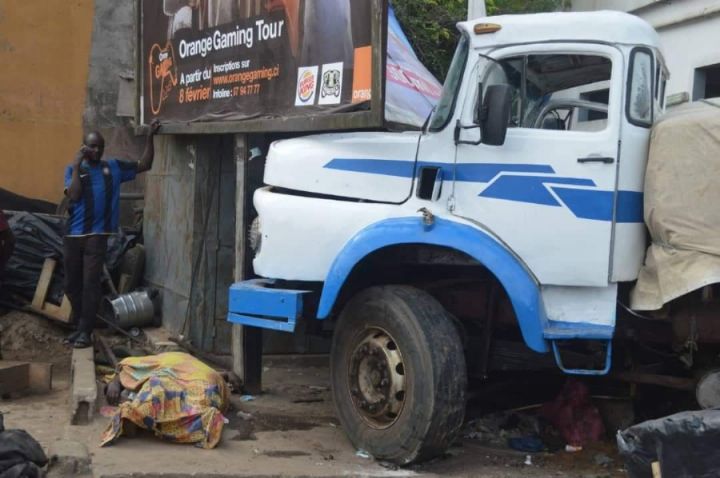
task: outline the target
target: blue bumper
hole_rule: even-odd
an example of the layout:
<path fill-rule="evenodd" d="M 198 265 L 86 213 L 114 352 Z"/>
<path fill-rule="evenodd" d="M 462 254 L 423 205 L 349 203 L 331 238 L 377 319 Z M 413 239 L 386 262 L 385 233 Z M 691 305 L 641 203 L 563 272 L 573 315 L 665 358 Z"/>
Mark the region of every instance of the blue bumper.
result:
<path fill-rule="evenodd" d="M 242 325 L 288 332 L 293 332 L 297 321 L 302 314 L 303 306 L 303 297 L 311 291 L 273 288 L 275 281 L 266 279 L 255 279 L 233 284 L 229 289 L 228 318 L 229 322 Z"/>

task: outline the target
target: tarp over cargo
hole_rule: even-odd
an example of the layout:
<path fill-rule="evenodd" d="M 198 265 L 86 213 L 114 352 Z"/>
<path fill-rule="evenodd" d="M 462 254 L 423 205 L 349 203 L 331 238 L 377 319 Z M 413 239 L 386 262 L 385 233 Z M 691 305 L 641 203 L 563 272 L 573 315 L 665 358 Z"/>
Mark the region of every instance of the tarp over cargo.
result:
<path fill-rule="evenodd" d="M 720 282 L 720 182 L 720 100 L 707 100 L 686 105 L 674 109 L 655 125 L 652 132 L 649 156 L 645 178 L 644 215 L 652 240 L 631 297 L 631 307 L 636 310 L 657 310 L 669 301 L 707 285 Z"/>

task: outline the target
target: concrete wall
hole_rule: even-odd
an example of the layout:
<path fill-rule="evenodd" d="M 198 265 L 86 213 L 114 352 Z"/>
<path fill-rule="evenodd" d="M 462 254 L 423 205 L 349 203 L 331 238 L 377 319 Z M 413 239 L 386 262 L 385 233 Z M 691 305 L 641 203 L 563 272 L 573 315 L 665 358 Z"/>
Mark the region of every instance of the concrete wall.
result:
<path fill-rule="evenodd" d="M 574 11 L 589 10 L 613 9 L 631 12 L 649 22 L 659 33 L 661 40 L 661 48 L 671 75 L 666 90 L 667 96 L 686 93 L 692 99 L 695 69 L 702 67 L 720 63 L 720 49 L 717 45 L 720 41 L 720 3 L 716 0 L 686 0 L 678 1 L 656 0 L 652 1 L 644 0 L 629 1 L 607 0 L 575 0 L 572 5 Z"/>
<path fill-rule="evenodd" d="M 145 144 L 145 138 L 134 135 L 134 89 L 135 47 L 135 0 L 95 0 L 92 41 L 89 57 L 89 68 L 86 87 L 86 98 L 83 119 L 84 130 L 99 130 L 106 137 L 106 156 L 130 160 L 139 160 Z M 133 208 L 141 205 L 140 203 L 122 201 L 121 206 L 121 224 L 131 224 L 133 217 Z M 121 191 L 139 193 L 144 191 L 145 178 L 140 176 L 134 181 L 123 185 Z M 130 112 L 130 116 L 123 112 Z"/>
<path fill-rule="evenodd" d="M 57 202 L 62 198 L 64 166 L 70 162 L 82 142 L 82 116 L 84 107 L 92 24 L 94 8 L 92 0 L 77 0 L 70 2 L 59 0 L 0 0 L 0 63 L 3 67 L 0 83 L 0 187 L 25 196 Z"/>

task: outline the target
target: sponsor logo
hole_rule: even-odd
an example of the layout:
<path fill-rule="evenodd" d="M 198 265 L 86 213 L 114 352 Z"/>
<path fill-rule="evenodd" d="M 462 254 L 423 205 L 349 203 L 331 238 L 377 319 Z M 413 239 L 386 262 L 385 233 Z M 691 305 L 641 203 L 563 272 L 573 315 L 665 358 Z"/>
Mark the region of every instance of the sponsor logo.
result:
<path fill-rule="evenodd" d="M 301 106 L 310 105 L 314 104 L 317 87 L 318 66 L 314 66 L 312 67 L 302 67 L 298 69 L 298 74 L 295 106 Z"/>
<path fill-rule="evenodd" d="M 342 73 L 338 70 L 332 70 L 324 72 L 323 77 L 322 89 L 321 93 L 321 97 L 328 96 L 340 96 L 341 91 L 340 86 L 340 78 Z"/>
<path fill-rule="evenodd" d="M 354 58 L 352 96 L 352 103 L 358 103 L 372 100 L 371 87 L 372 79 L 371 75 L 372 71 L 372 46 L 363 46 L 365 47 L 356 48 L 354 52 Z"/>
<path fill-rule="evenodd" d="M 157 43 L 151 47 L 148 60 L 149 66 L 149 88 L 150 104 L 152 113 L 157 116 L 161 111 L 163 105 L 178 82 L 177 71 L 177 65 L 174 50 L 171 43 L 168 41 L 163 49 Z"/>
<path fill-rule="evenodd" d="M 322 105 L 340 104 L 341 100 L 343 84 L 343 62 L 337 62 L 339 63 L 324 64 L 322 70 L 322 81 L 318 103 Z"/>

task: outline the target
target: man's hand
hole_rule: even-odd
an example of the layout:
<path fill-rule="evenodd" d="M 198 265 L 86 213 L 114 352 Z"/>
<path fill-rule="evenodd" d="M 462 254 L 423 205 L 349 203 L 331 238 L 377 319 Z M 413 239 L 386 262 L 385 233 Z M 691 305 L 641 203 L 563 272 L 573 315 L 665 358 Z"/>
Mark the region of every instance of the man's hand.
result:
<path fill-rule="evenodd" d="M 120 398 L 122 390 L 122 386 L 119 379 L 119 375 L 115 375 L 117 376 L 107 385 L 106 392 L 106 397 L 108 404 L 114 406 L 118 405 Z"/>
<path fill-rule="evenodd" d="M 83 159 L 89 156 L 91 152 L 89 148 L 87 146 L 83 145 L 80 149 L 76 155 L 75 159 L 73 162 L 73 166 L 75 167 L 79 167 L 82 162 Z"/>
<path fill-rule="evenodd" d="M 150 125 L 150 129 L 148 134 L 149 136 L 153 136 L 157 134 L 161 127 L 160 121 L 158 119 L 154 119 Z"/>
<path fill-rule="evenodd" d="M 154 137 L 161 127 L 159 120 L 155 118 L 149 126 L 149 129 L 146 140 L 146 146 L 142 157 L 137 167 L 137 173 L 142 173 L 151 169 L 154 158 Z"/>

